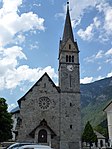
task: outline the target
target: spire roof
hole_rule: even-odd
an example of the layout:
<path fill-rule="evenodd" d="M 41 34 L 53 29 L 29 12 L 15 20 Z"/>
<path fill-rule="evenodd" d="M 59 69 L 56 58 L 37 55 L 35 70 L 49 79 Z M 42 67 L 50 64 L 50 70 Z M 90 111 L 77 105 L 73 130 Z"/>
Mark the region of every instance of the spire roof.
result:
<path fill-rule="evenodd" d="M 65 23 L 63 35 L 62 41 L 65 42 L 70 38 L 74 43 L 74 41 L 73 33 L 72 29 L 70 16 L 69 9 L 69 2 L 67 2 L 67 10 Z"/>

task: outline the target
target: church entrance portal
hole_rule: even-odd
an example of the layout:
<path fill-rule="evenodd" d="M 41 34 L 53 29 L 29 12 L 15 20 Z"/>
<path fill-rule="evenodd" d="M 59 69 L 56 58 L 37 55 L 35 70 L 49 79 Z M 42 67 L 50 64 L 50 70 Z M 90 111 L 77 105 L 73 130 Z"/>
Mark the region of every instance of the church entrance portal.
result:
<path fill-rule="evenodd" d="M 38 143 L 47 143 L 47 131 L 45 129 L 41 129 L 38 134 Z"/>

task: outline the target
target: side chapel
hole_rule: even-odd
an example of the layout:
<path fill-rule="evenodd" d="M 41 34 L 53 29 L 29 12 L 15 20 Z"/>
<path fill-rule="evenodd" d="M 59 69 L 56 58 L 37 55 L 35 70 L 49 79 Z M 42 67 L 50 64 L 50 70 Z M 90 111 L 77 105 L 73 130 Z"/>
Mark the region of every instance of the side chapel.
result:
<path fill-rule="evenodd" d="M 79 62 L 79 51 L 77 43 L 74 39 L 69 10 L 69 2 L 67 2 L 67 10 L 65 23 L 64 28 L 63 36 L 60 41 L 59 50 L 59 86 L 56 86 L 46 72 L 29 90 L 23 97 L 18 100 L 19 110 L 19 115 L 17 121 L 16 129 L 17 137 L 17 141 L 26 142 L 35 142 L 41 144 L 45 144 L 50 146 L 55 149 L 80 149 L 81 131 L 81 122 L 80 99 L 80 85 Z"/>

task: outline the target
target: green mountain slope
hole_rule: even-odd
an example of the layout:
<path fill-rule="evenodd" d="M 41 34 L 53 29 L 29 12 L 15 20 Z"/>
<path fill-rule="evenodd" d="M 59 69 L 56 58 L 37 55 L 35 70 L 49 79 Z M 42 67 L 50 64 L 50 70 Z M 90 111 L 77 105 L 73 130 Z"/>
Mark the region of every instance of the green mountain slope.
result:
<path fill-rule="evenodd" d="M 83 127 L 85 125 L 87 121 L 91 121 L 90 122 L 92 125 L 94 127 L 98 125 L 106 119 L 106 115 L 104 111 L 103 113 L 103 110 L 106 106 L 112 99 L 112 77 L 108 78 L 106 78 L 92 83 L 86 84 L 81 84 L 80 89 L 81 87 L 81 105 L 82 119 L 82 123 Z"/>

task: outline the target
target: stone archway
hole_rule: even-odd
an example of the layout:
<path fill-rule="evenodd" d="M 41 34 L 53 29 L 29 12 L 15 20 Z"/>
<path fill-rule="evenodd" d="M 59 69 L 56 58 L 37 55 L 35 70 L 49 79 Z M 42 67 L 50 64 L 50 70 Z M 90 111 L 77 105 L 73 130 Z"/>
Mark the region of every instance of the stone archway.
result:
<path fill-rule="evenodd" d="M 38 143 L 47 143 L 47 131 L 45 129 L 41 129 L 38 133 Z"/>
<path fill-rule="evenodd" d="M 55 136 L 56 138 L 56 135 L 53 130 L 49 127 L 45 119 L 43 119 L 38 126 L 33 129 L 29 134 L 34 140 L 35 143 L 44 144 L 51 146 L 52 142 L 52 140 Z"/>

